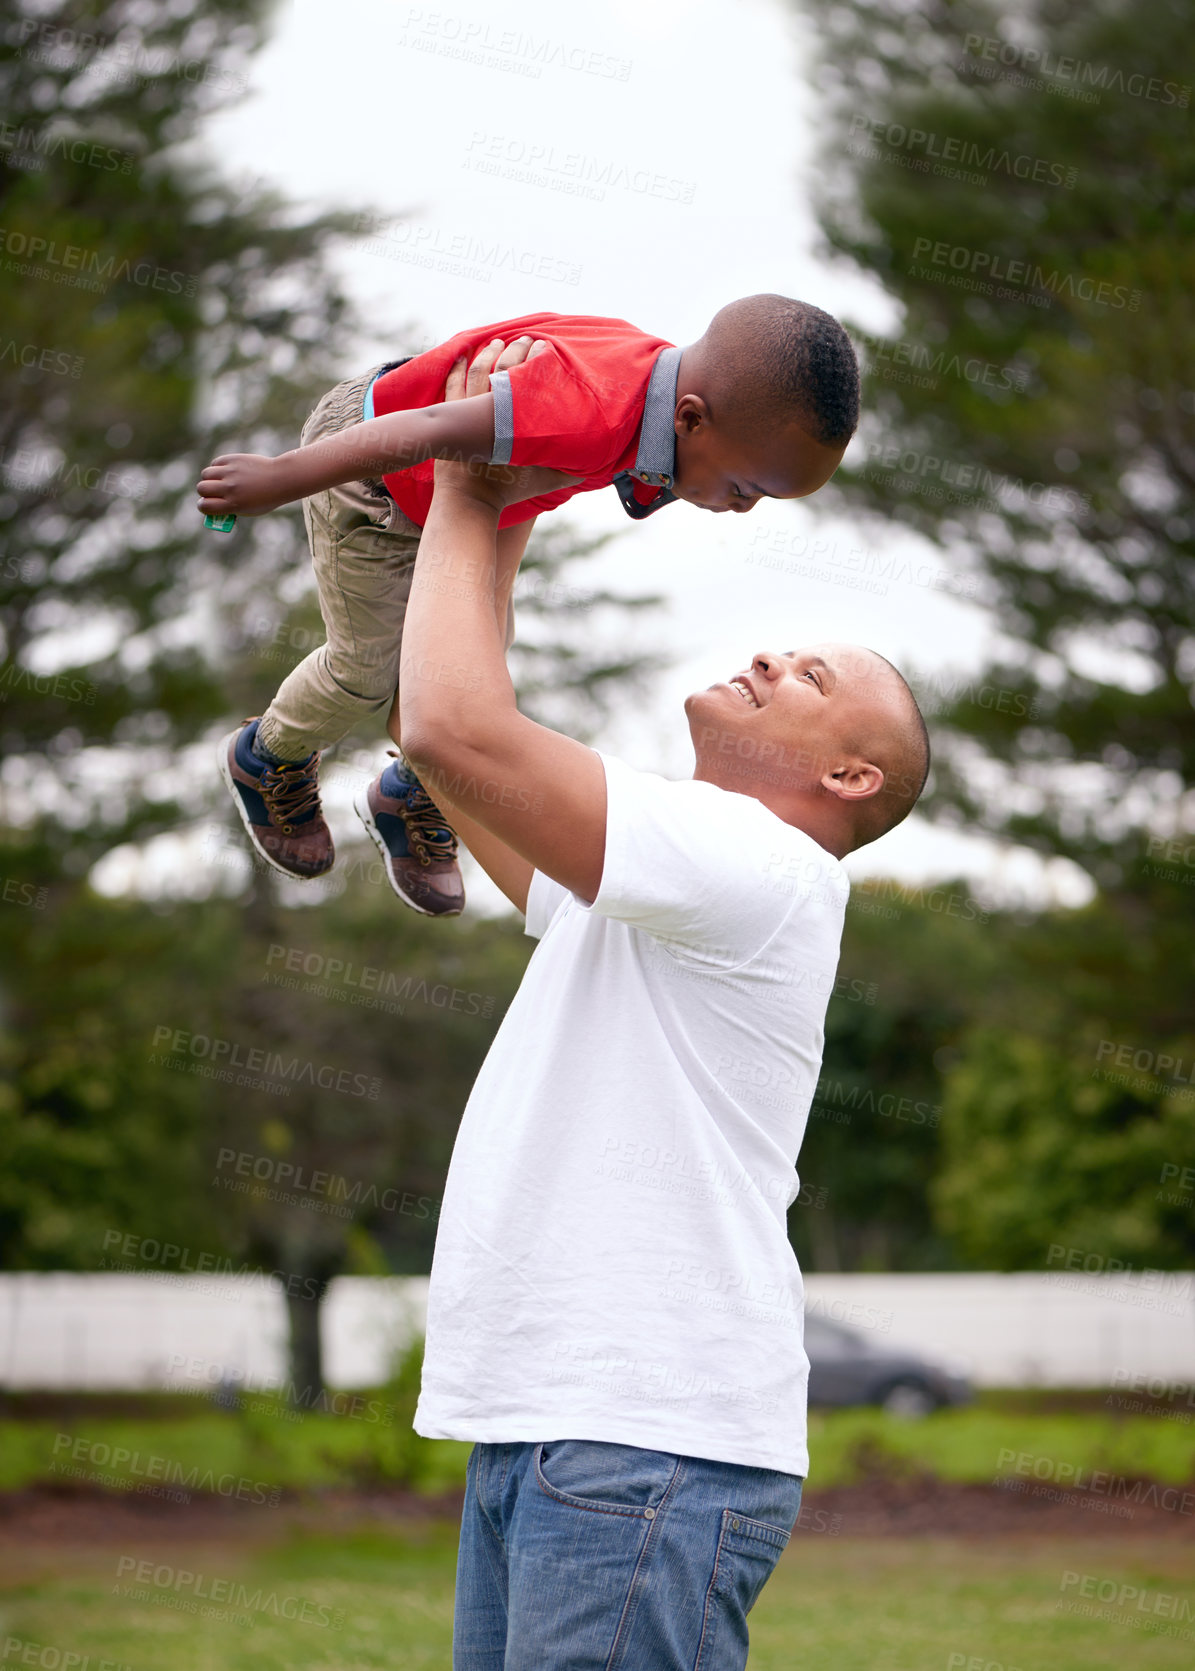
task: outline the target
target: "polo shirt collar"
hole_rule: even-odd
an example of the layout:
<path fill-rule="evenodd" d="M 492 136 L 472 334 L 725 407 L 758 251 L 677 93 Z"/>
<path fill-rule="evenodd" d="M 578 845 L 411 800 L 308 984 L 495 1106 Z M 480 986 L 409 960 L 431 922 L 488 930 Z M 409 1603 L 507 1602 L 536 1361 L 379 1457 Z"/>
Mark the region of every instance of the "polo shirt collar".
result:
<path fill-rule="evenodd" d="M 683 350 L 679 347 L 668 347 L 661 351 L 652 370 L 647 389 L 637 455 L 629 474 L 646 485 L 670 489 L 674 481 L 676 465 L 676 440 L 674 421 L 678 375 Z"/>

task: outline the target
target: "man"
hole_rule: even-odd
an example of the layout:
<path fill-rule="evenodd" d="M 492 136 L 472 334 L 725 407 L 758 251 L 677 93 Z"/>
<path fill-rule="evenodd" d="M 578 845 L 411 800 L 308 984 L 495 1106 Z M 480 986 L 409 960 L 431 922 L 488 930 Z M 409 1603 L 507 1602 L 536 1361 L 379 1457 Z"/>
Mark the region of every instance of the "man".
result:
<path fill-rule="evenodd" d="M 917 801 L 929 765 L 925 727 L 904 679 L 877 654 L 842 645 L 756 654 L 745 671 L 686 702 L 697 764 L 692 782 L 670 783 L 603 756 L 518 714 L 503 652 L 510 570 L 497 555 L 497 519 L 507 503 L 551 486 L 544 471 L 501 472 L 504 482 L 442 463 L 417 563 L 405 629 L 396 740 L 540 944 L 483 1066 L 462 1121 L 445 1190 L 430 1291 L 427 1354 L 415 1428 L 426 1436 L 473 1440 L 457 1576 L 455 1671 L 730 1671 L 746 1663 L 746 1615 L 790 1537 L 807 1468 L 801 1278 L 785 1227 L 799 1184 L 794 1165 L 818 1071 L 848 889 L 841 858 L 900 821 Z M 469 393 L 481 386 L 495 356 L 487 352 L 470 369 Z"/>

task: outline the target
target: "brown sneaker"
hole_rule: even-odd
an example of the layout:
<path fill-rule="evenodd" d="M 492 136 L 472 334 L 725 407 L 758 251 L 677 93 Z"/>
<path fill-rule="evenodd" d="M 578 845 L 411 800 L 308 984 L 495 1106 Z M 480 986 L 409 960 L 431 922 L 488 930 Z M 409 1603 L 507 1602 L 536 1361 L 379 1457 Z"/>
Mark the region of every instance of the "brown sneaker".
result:
<path fill-rule="evenodd" d="M 462 911 L 465 899 L 463 883 L 457 859 L 457 840 L 446 820 L 402 758 L 396 755 L 393 763 L 355 797 L 355 808 L 381 855 L 391 887 L 401 900 L 419 913 L 435 916 L 457 915 Z"/>
<path fill-rule="evenodd" d="M 220 770 L 256 852 L 277 872 L 302 880 L 314 879 L 328 872 L 334 864 L 335 852 L 331 834 L 323 818 L 318 787 L 318 751 L 303 762 L 272 768 L 251 752 L 259 721 L 254 717 L 228 735 L 219 746 Z"/>

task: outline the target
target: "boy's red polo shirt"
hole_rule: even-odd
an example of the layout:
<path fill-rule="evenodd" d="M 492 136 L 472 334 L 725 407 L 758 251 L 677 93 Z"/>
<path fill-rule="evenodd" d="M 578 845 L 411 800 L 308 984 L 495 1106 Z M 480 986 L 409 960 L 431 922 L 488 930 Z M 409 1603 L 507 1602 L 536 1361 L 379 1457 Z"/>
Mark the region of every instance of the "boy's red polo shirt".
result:
<path fill-rule="evenodd" d="M 450 368 L 462 354 L 469 360 L 490 341 L 529 335 L 549 345 L 547 351 L 491 378 L 495 412 L 494 463 L 543 466 L 582 477 L 580 484 L 510 506 L 501 516 L 500 526 L 515 524 L 565 503 L 572 495 L 605 487 L 626 471 L 634 477 L 634 510 L 621 495 L 631 515 L 643 515 L 661 498 L 669 498 L 675 457 L 672 417 L 679 350 L 619 319 L 540 313 L 462 331 L 442 344 L 379 376 L 371 389 L 374 416 L 433 405 L 442 401 Z M 430 460 L 384 477 L 385 486 L 408 518 L 422 527 L 431 506 L 435 462 Z M 663 351 L 672 349 L 660 372 L 671 370 L 671 378 L 654 373 Z M 641 428 L 647 456 L 639 445 Z"/>

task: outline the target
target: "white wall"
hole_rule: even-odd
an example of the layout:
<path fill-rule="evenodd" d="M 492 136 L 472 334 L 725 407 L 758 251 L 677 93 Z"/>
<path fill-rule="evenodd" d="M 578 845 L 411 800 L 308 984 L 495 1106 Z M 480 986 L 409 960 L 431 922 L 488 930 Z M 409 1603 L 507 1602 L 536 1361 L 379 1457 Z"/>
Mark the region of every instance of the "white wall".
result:
<path fill-rule="evenodd" d="M 1107 1386 L 1118 1371 L 1177 1380 L 1195 1380 L 1195 1273 L 1153 1272 L 1127 1278 L 1051 1273 L 884 1275 L 807 1275 L 807 1310 L 859 1326 L 875 1344 L 910 1346 L 928 1355 L 957 1361 L 979 1386 Z"/>
<path fill-rule="evenodd" d="M 1030 1274 L 816 1275 L 806 1278 L 808 1309 L 861 1328 L 877 1346 L 907 1347 L 960 1364 L 980 1386 L 1098 1386 L 1111 1384 L 1117 1372 L 1195 1381 L 1195 1273 L 1148 1273 L 1126 1278 L 1034 1273 Z M 0 1384 L 11 1388 L 84 1389 L 212 1386 L 224 1378 L 262 1387 L 285 1380 L 286 1313 L 283 1292 L 276 1283 L 245 1278 L 28 1273 L 0 1275 Z M 334 1387 L 379 1384 L 394 1351 L 424 1326 L 427 1279 L 340 1278 L 332 1284 L 324 1311 L 325 1373 Z"/>

